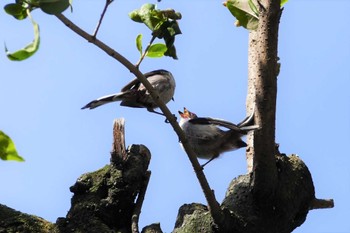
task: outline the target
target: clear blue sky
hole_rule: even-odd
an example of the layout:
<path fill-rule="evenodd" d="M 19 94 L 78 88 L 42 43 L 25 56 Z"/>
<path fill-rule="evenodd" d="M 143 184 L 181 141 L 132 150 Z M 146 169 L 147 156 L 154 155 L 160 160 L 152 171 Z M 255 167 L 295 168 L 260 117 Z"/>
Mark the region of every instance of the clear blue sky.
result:
<path fill-rule="evenodd" d="M 81 174 L 99 169 L 109 162 L 109 153 L 111 149 L 113 118 L 126 117 L 126 144 L 146 144 L 152 153 L 150 168 L 152 175 L 141 217 L 140 227 L 155 222 L 160 222 L 163 230 L 168 233 L 173 229 L 178 209 L 182 204 L 195 202 L 206 203 L 187 157 L 178 144 L 177 136 L 163 118 L 149 113 L 143 109 L 124 108 L 115 103 L 93 110 L 79 110 L 82 106 L 94 98 L 116 92 L 133 77 L 125 68 L 98 49 L 73 33 L 54 17 L 35 11 L 33 15 L 41 30 L 41 48 L 35 56 L 24 62 L 10 62 L 2 51 L 0 58 L 1 76 L 0 94 L 1 102 L 0 129 L 13 138 L 20 154 L 27 160 L 23 163 L 11 162 L 0 162 L 1 171 L 0 202 L 21 211 L 37 215 L 54 222 L 57 217 L 65 216 L 70 206 L 70 187 Z M 350 125 L 350 35 L 348 11 L 350 4 L 348 0 L 318 1 L 291 0 L 286 5 L 281 19 L 279 42 L 279 55 L 282 65 L 278 81 L 278 94 L 276 140 L 280 145 L 281 152 L 298 154 L 305 162 L 311 171 L 318 198 L 334 198 L 336 208 L 310 211 L 305 223 L 294 231 L 300 233 L 350 232 L 349 210 L 350 206 L 350 157 L 348 152 Z M 144 72 L 160 68 L 171 70 L 177 81 L 175 100 L 167 105 L 175 113 L 185 106 L 198 115 L 216 117 L 238 122 L 245 117 L 245 110 L 247 75 L 247 31 L 234 26 L 234 19 L 220 1 L 174 1 L 162 0 L 158 8 L 173 8 L 182 13 L 183 19 L 179 22 L 183 33 L 175 39 L 179 60 L 175 61 L 169 58 L 145 60 L 141 67 Z M 145 26 L 132 22 L 126 14 L 146 2 L 140 1 L 116 1 L 110 6 L 98 37 L 135 63 L 139 57 L 134 42 L 137 33 L 144 33 L 144 43 L 149 42 L 149 33 Z M 246 172 L 245 149 L 227 153 L 206 167 L 205 173 L 219 201 L 223 199 L 227 187 L 231 179 Z M 30 21 L 17 21 L 3 12 L 0 16 L 0 37 L 12 51 L 22 47 L 33 39 Z M 104 1 L 74 1 L 74 14 L 68 11 L 64 14 L 89 32 L 93 31 L 102 9 Z"/>

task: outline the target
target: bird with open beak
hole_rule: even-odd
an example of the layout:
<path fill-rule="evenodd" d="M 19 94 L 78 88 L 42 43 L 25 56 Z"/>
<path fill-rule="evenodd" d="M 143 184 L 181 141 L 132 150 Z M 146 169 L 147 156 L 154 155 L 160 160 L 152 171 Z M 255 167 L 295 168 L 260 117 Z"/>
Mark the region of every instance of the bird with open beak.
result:
<path fill-rule="evenodd" d="M 219 157 L 222 153 L 239 149 L 248 145 L 241 138 L 249 132 L 249 131 L 258 129 L 260 127 L 251 124 L 253 120 L 253 114 L 245 119 L 237 125 L 227 121 L 219 119 L 207 117 L 200 117 L 184 108 L 183 112 L 179 111 L 180 116 L 180 120 L 179 124 L 185 134 L 189 144 L 198 158 L 207 159 L 209 160 L 201 166 L 202 168 L 214 159 Z M 226 131 L 220 128 L 226 128 Z M 181 141 L 180 143 L 182 147 Z"/>

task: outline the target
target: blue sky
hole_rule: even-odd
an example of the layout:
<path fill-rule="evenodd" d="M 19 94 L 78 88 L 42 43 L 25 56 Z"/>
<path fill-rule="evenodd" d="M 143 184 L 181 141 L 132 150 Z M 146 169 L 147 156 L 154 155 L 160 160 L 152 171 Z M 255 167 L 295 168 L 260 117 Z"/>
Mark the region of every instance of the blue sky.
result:
<path fill-rule="evenodd" d="M 3 53 L 0 57 L 1 77 L 0 93 L 2 112 L 0 116 L 0 129 L 13 138 L 20 154 L 27 160 L 23 163 L 11 162 L 0 162 L 2 176 L 0 190 L 0 203 L 24 212 L 34 214 L 54 222 L 59 217 L 65 216 L 70 206 L 70 187 L 81 174 L 99 169 L 109 162 L 109 153 L 111 149 L 113 118 L 126 117 L 126 144 L 144 144 L 152 151 L 150 168 L 152 174 L 140 221 L 141 226 L 160 221 L 163 231 L 169 232 L 173 229 L 178 209 L 183 203 L 206 202 L 187 157 L 178 144 L 177 136 L 162 117 L 149 113 L 145 110 L 121 107 L 116 103 L 92 110 L 79 110 L 84 104 L 98 97 L 116 92 L 133 77 L 124 67 L 95 47 L 73 33 L 54 17 L 35 11 L 32 17 L 39 23 L 41 31 L 41 46 L 38 54 L 23 62 L 10 62 Z M 350 82 L 350 35 L 348 13 L 350 2 L 346 0 L 322 1 L 291 0 L 286 5 L 281 19 L 279 41 L 279 55 L 282 66 L 278 81 L 276 140 L 280 145 L 281 152 L 298 154 L 310 169 L 318 198 L 334 198 L 336 208 L 310 211 L 305 223 L 293 232 L 302 233 L 350 232 L 349 211 L 350 182 L 349 155 L 347 147 L 350 141 L 350 93 L 348 89 Z M 174 8 L 183 15 L 180 25 L 183 34 L 176 38 L 176 46 L 179 60 L 164 59 L 145 59 L 140 68 L 145 72 L 161 68 L 170 70 L 176 79 L 177 85 L 175 100 L 167 105 L 175 113 L 185 107 L 201 116 L 210 116 L 238 122 L 245 117 L 248 31 L 234 26 L 234 19 L 220 1 L 172 1 L 162 0 L 158 8 Z M 98 37 L 136 64 L 139 55 L 134 42 L 136 34 L 144 33 L 144 45 L 151 38 L 145 26 L 131 22 L 126 13 L 141 6 L 144 1 L 115 1 L 109 8 Z M 219 201 L 223 200 L 228 183 L 235 177 L 246 172 L 245 149 L 224 154 L 206 167 L 205 174 Z M 22 47 L 32 40 L 32 28 L 29 20 L 17 21 L 3 12 L 0 16 L 0 37 L 12 51 Z M 74 14 L 68 11 L 64 14 L 92 34 L 105 1 L 74 1 Z"/>

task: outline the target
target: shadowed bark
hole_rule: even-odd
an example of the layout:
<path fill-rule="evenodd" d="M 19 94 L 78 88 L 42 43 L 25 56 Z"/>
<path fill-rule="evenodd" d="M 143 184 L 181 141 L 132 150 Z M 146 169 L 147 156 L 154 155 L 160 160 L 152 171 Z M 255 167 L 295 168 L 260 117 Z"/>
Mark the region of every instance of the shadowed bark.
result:
<path fill-rule="evenodd" d="M 294 155 L 288 156 L 281 154 L 277 154 L 275 158 L 275 163 L 277 171 L 278 186 L 277 184 L 275 199 L 264 206 L 260 206 L 253 194 L 251 184 L 252 174 L 242 175 L 232 180 L 221 206 L 225 214 L 226 232 L 244 233 L 264 232 L 289 233 L 305 221 L 310 205 L 314 199 L 314 188 L 310 172 L 300 158 Z M 205 233 L 218 232 L 225 232 L 215 229 L 211 218 L 206 207 L 200 204 L 185 205 L 180 208 L 176 223 L 174 232 L 178 233 L 191 232 L 201 232 Z"/>

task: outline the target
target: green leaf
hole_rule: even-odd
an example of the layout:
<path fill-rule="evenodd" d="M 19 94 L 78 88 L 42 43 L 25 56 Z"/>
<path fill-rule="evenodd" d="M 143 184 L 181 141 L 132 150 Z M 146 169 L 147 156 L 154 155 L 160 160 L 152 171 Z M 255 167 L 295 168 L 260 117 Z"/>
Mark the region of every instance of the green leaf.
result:
<path fill-rule="evenodd" d="M 256 17 L 259 17 L 259 13 L 256 6 L 255 5 L 252 0 L 248 0 L 248 4 L 251 10 L 252 10 Z"/>
<path fill-rule="evenodd" d="M 14 144 L 10 137 L 1 131 L 0 132 L 0 159 L 5 160 L 23 161 L 25 160 L 20 156 L 19 156 L 17 152 Z"/>
<path fill-rule="evenodd" d="M 281 0 L 281 5 L 280 3 L 281 8 L 289 1 L 287 0 Z"/>
<path fill-rule="evenodd" d="M 166 56 L 172 57 L 174 59 L 178 59 L 176 52 L 176 49 L 174 45 L 173 45 L 169 47 L 168 45 L 167 50 L 164 54 Z"/>
<path fill-rule="evenodd" d="M 9 4 L 5 5 L 4 9 L 6 13 L 10 14 L 11 15 L 17 19 L 20 20 L 25 19 L 27 16 L 26 8 L 24 8 L 21 4 L 15 3 L 11 4 Z"/>
<path fill-rule="evenodd" d="M 70 0 L 39 0 L 39 6 L 43 12 L 54 15 L 57 14 L 61 13 L 67 9 L 70 5 Z"/>
<path fill-rule="evenodd" d="M 136 38 L 136 46 L 142 57 L 142 36 L 143 38 L 142 34 L 139 34 Z"/>
<path fill-rule="evenodd" d="M 170 19 L 176 20 L 180 20 L 182 17 L 181 13 L 178 12 L 174 12 L 176 11 L 172 9 L 168 9 L 166 10 L 162 10 L 161 13 L 166 17 Z"/>
<path fill-rule="evenodd" d="M 237 25 L 243 26 L 245 28 L 249 30 L 255 30 L 258 26 L 259 19 L 258 18 L 255 14 L 250 7 L 248 2 L 246 1 L 248 0 L 228 0 L 225 5 L 228 8 L 231 13 L 239 22 Z"/>
<path fill-rule="evenodd" d="M 139 10 L 135 10 L 129 13 L 129 17 L 134 21 L 138 22 L 143 23 L 153 31 L 155 27 L 156 27 L 160 20 L 159 19 L 158 20 L 156 15 L 158 11 L 156 10 L 155 9 L 155 5 L 153 4 L 143 4 Z"/>
<path fill-rule="evenodd" d="M 176 20 L 181 19 L 182 15 L 178 12 L 176 12 L 172 9 L 162 10 L 158 10 L 154 4 L 144 4 L 141 8 L 133 11 L 129 13 L 129 17 L 135 22 L 144 23 L 152 32 L 152 36 L 156 37 L 159 39 L 164 39 L 166 47 L 166 50 L 162 48 L 165 51 L 154 53 L 150 52 L 147 56 L 158 57 L 165 55 L 166 56 L 170 56 L 177 60 L 176 51 L 174 46 L 175 36 L 182 33 Z"/>
<path fill-rule="evenodd" d="M 32 19 L 29 13 L 29 11 L 27 11 L 28 15 L 30 18 L 32 22 L 34 30 L 34 38 L 33 42 L 29 44 L 25 47 L 24 48 L 12 53 L 10 53 L 5 44 L 5 51 L 9 59 L 15 61 L 21 61 L 26 59 L 30 57 L 37 51 L 39 47 L 40 41 L 39 25 Z"/>
<path fill-rule="evenodd" d="M 159 43 L 151 45 L 146 55 L 146 56 L 154 58 L 158 58 L 164 56 L 164 54 L 167 50 L 167 46 L 164 44 Z"/>

